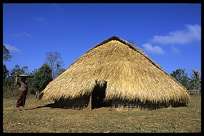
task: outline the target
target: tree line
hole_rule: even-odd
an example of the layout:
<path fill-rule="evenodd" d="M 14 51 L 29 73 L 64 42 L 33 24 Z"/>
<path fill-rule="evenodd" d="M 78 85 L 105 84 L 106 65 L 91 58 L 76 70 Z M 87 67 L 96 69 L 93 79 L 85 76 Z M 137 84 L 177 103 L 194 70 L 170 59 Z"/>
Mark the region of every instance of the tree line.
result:
<path fill-rule="evenodd" d="M 46 55 L 47 56 L 45 62 L 39 69 L 35 69 L 35 70 L 29 73 L 27 72 L 28 70 L 28 66 L 26 66 L 20 67 L 19 65 L 15 65 L 15 66 L 10 72 L 7 68 L 5 64 L 3 64 L 3 93 L 4 97 L 17 96 L 18 92 L 18 86 L 14 86 L 14 77 L 17 73 L 18 75 L 22 74 L 26 74 L 32 76 L 33 76 L 33 79 L 29 78 L 27 79 L 27 83 L 29 87 L 29 93 L 34 94 L 43 90 L 47 85 L 50 82 L 66 70 L 63 68 L 64 64 L 61 54 L 59 52 L 55 51 L 56 52 L 47 52 Z M 201 89 L 201 78 L 200 71 L 198 70 L 192 70 L 192 72 L 188 78 L 188 75 L 184 69 L 179 68 L 172 72 L 170 75 L 183 85 L 186 89 L 191 90 L 196 90 Z M 12 55 L 10 55 L 10 51 L 3 45 L 3 61 L 11 61 Z"/>
<path fill-rule="evenodd" d="M 18 89 L 19 87 L 14 85 L 15 78 L 15 75 L 19 75 L 24 74 L 29 75 L 34 77 L 32 78 L 28 78 L 26 82 L 27 82 L 29 89 L 28 89 L 30 94 L 34 94 L 43 90 L 47 85 L 50 82 L 55 78 L 65 71 L 64 67 L 63 69 L 64 63 L 61 55 L 59 52 L 55 51 L 56 52 L 47 52 L 46 55 L 47 56 L 45 62 L 40 68 L 36 69 L 33 71 L 28 73 L 28 66 L 25 66 L 21 67 L 21 66 L 17 64 L 9 71 L 6 66 L 7 65 L 3 64 L 3 94 L 4 98 L 8 97 L 17 96 L 18 94 Z M 3 61 L 11 61 L 11 60 L 13 56 L 11 55 L 9 50 L 3 44 Z"/>
<path fill-rule="evenodd" d="M 197 68 L 197 70 L 192 70 L 192 73 L 190 73 L 190 77 L 188 77 L 188 75 L 185 71 L 185 69 L 182 69 L 180 68 L 176 70 L 171 73 L 170 75 L 176 79 L 178 81 L 185 87 L 187 88 L 185 89 L 192 90 L 200 90 L 201 88 L 201 77 L 200 72 Z"/>

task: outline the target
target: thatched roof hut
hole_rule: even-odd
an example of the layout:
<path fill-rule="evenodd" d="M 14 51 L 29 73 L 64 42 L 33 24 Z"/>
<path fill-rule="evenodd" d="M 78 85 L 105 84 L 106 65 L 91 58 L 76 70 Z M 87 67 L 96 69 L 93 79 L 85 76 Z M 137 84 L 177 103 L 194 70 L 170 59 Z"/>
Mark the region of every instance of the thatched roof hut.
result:
<path fill-rule="evenodd" d="M 43 91 L 43 100 L 52 99 L 56 100 L 65 99 L 73 100 L 74 99 L 79 99 L 85 96 L 91 96 L 96 86 L 104 88 L 104 95 L 103 99 L 106 101 L 112 100 L 133 101 L 137 102 L 138 101 L 142 103 L 149 102 L 154 104 L 159 103 L 167 103 L 171 102 L 176 103 L 183 103 L 187 104 L 190 100 L 190 96 L 189 96 L 185 87 L 183 86 L 167 73 L 155 62 L 140 49 L 134 45 L 120 38 L 114 36 L 98 44 L 89 50 L 83 55 L 79 57 L 76 61 L 69 66 L 67 70 L 47 85 L 47 86 Z"/>

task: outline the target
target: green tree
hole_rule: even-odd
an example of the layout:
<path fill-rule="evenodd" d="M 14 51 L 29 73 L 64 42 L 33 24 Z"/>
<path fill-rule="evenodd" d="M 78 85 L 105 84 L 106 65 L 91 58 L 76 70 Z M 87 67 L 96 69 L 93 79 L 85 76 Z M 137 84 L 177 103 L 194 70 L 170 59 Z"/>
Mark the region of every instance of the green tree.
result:
<path fill-rule="evenodd" d="M 8 76 L 9 72 L 9 71 L 6 66 L 6 65 L 3 64 L 3 80 Z"/>
<path fill-rule="evenodd" d="M 10 89 L 15 88 L 14 83 L 14 78 L 8 77 L 9 78 L 5 78 L 3 81 L 3 90 L 5 91 L 12 90 Z"/>
<path fill-rule="evenodd" d="M 60 75 L 67 70 L 63 68 L 61 68 L 60 70 L 59 68 L 58 75 Z"/>
<path fill-rule="evenodd" d="M 193 73 L 191 73 L 191 76 L 189 84 L 190 88 L 191 89 L 195 89 L 196 90 L 200 89 L 201 85 L 201 80 L 200 71 L 198 70 L 193 70 Z"/>
<path fill-rule="evenodd" d="M 9 54 L 11 53 L 10 52 L 5 46 L 4 44 L 3 46 L 3 60 L 6 61 L 10 61 L 13 56 Z"/>
<path fill-rule="evenodd" d="M 64 66 L 64 61 L 62 59 L 61 53 L 57 52 L 58 51 L 52 52 L 53 51 L 49 52 L 46 53 L 47 57 L 45 63 L 47 63 L 50 67 L 52 71 L 52 77 L 53 79 L 57 77 L 59 74 L 60 69 Z"/>
<path fill-rule="evenodd" d="M 26 72 L 28 68 L 28 66 L 23 66 L 21 69 L 19 65 L 15 65 L 15 66 L 11 71 L 11 76 L 14 77 L 17 73 L 18 75 L 23 74 L 28 74 Z"/>
<path fill-rule="evenodd" d="M 34 73 L 33 84 L 38 91 L 42 91 L 47 85 L 51 80 L 52 82 L 52 71 L 50 67 L 46 64 L 44 64 Z"/>
<path fill-rule="evenodd" d="M 185 87 L 188 89 L 189 89 L 189 83 L 188 85 L 189 81 L 188 75 L 189 74 L 185 73 L 185 69 L 177 69 L 177 70 L 172 72 L 170 75 L 176 79 L 178 81 Z"/>
<path fill-rule="evenodd" d="M 20 67 L 19 65 L 15 65 L 15 66 L 11 71 L 9 76 L 8 71 L 6 71 L 6 67 L 3 68 L 4 72 L 3 75 L 7 73 L 6 77 L 8 77 L 3 80 L 3 87 L 4 91 L 9 91 L 7 90 L 11 91 L 16 89 L 18 87 L 14 85 L 14 76 L 17 74 L 26 74 L 25 71 L 27 71 L 28 67 L 29 66 L 25 66 L 21 68 Z"/>
<path fill-rule="evenodd" d="M 3 61 L 10 61 L 12 57 L 12 55 L 10 55 L 10 51 L 4 46 L 6 45 L 3 45 Z M 5 64 L 3 64 L 3 80 L 8 76 L 9 72 Z"/>

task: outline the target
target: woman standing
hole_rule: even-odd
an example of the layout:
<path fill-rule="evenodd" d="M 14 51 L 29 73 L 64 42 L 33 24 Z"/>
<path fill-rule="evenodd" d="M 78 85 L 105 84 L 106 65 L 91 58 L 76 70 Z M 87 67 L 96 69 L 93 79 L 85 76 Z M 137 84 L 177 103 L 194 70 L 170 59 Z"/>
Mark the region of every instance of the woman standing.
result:
<path fill-rule="evenodd" d="M 16 105 L 17 110 L 20 110 L 20 106 L 24 107 L 23 108 L 24 111 L 26 109 L 24 109 L 26 98 L 26 97 L 28 89 L 27 83 L 24 81 L 26 81 L 26 77 L 21 77 L 21 82 L 18 82 L 18 79 L 16 75 L 15 84 L 15 85 L 19 85 L 19 93 Z"/>

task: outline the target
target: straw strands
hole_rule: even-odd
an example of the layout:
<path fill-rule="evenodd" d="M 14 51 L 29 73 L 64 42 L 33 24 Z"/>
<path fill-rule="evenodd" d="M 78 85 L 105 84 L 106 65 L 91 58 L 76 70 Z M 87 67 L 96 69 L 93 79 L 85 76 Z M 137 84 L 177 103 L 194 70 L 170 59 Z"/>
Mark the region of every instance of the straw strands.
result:
<path fill-rule="evenodd" d="M 105 100 L 118 99 L 128 101 L 138 101 L 143 102 L 148 101 L 154 103 L 163 102 L 167 102 L 171 101 L 179 103 L 187 103 L 190 101 L 190 97 L 184 87 L 161 68 L 158 64 L 149 58 L 142 50 L 130 43 L 115 36 L 114 36 L 100 43 L 94 47 L 78 58 L 75 62 L 71 64 L 67 70 L 47 85 L 47 87 L 43 90 L 44 96 L 41 98 L 45 100 L 50 99 L 58 100 L 61 98 L 67 99 L 66 98 L 72 99 L 79 98 L 85 95 L 91 95 L 92 92 L 97 83 L 98 84 L 102 85 L 107 81 L 107 86 L 105 96 Z"/>

